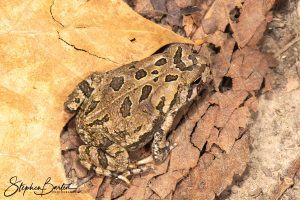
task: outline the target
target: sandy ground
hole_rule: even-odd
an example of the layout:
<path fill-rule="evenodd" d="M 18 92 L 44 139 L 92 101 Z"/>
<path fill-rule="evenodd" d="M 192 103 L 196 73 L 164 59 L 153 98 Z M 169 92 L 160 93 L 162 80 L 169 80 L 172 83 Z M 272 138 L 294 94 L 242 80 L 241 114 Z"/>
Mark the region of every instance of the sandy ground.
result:
<path fill-rule="evenodd" d="M 293 161 L 297 159 L 300 155 L 300 81 L 299 77 L 300 73 L 300 40 L 290 45 L 292 40 L 300 36 L 300 28 L 300 2 L 294 1 L 287 5 L 276 13 L 273 21 L 270 25 L 270 30 L 264 41 L 263 50 L 274 53 L 278 57 L 279 64 L 274 71 L 274 91 L 266 93 L 261 96 L 257 116 L 249 130 L 252 143 L 251 146 L 251 155 L 248 168 L 241 180 L 236 180 L 224 199 L 232 200 L 245 199 L 269 199 L 277 185 L 282 181 Z M 294 178 L 295 185 L 286 191 L 281 198 L 283 200 L 300 200 L 300 171 Z M 285 47 L 286 51 L 282 52 Z"/>

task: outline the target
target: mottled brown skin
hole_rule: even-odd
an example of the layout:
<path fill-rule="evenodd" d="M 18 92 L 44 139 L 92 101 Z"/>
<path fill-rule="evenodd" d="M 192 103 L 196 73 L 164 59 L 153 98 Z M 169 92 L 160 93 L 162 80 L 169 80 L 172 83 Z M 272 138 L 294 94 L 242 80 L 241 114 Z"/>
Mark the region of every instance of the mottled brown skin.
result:
<path fill-rule="evenodd" d="M 171 130 L 179 110 L 190 104 L 204 86 L 210 80 L 209 76 L 210 72 L 207 59 L 201 56 L 193 54 L 187 46 L 183 45 L 174 45 L 169 48 L 167 52 L 151 56 L 141 61 L 128 64 L 121 67 L 115 70 L 104 73 L 95 72 L 81 82 L 69 96 L 65 104 L 66 110 L 70 112 L 77 112 L 76 119 L 76 128 L 78 133 L 85 144 L 79 147 L 80 161 L 86 168 L 95 170 L 97 174 L 108 176 L 116 176 L 126 181 L 126 177 L 131 174 L 140 173 L 147 169 L 146 165 L 139 165 L 130 162 L 128 152 L 138 149 L 144 146 L 153 139 L 152 146 L 152 155 L 155 162 L 161 162 L 165 160 L 170 151 L 174 146 L 170 145 L 166 140 L 166 136 Z"/>

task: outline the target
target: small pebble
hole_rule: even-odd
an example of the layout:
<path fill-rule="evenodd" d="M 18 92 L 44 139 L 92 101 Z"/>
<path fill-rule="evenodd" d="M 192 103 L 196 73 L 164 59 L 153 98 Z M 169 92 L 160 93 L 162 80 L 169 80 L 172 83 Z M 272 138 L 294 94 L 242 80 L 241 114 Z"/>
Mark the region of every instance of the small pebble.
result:
<path fill-rule="evenodd" d="M 262 189 L 260 188 L 255 188 L 257 189 L 248 192 L 248 195 L 253 197 L 257 197 L 262 193 Z"/>
<path fill-rule="evenodd" d="M 205 189 L 206 185 L 205 187 L 206 183 L 204 181 L 200 181 L 198 187 L 201 191 L 202 190 Z"/>
<path fill-rule="evenodd" d="M 251 175 L 252 179 L 255 180 L 257 179 L 257 171 L 253 171 Z"/>
<path fill-rule="evenodd" d="M 231 191 L 233 194 L 239 193 L 238 192 L 239 186 L 238 188 L 236 185 L 232 186 Z"/>
<path fill-rule="evenodd" d="M 271 170 L 266 167 L 263 167 L 261 168 L 264 174 L 268 177 L 272 177 L 272 173 Z"/>
<path fill-rule="evenodd" d="M 275 171 L 276 171 L 280 170 L 282 166 L 280 164 L 276 163 L 273 169 Z"/>

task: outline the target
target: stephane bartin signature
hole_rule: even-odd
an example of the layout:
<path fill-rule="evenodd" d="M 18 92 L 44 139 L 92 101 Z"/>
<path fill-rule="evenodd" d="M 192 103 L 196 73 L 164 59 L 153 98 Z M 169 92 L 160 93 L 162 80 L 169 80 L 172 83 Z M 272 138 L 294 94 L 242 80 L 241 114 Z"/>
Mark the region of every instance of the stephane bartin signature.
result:
<path fill-rule="evenodd" d="M 33 183 L 29 184 L 25 184 L 20 178 L 19 180 L 17 176 L 14 176 L 10 178 L 9 183 L 10 185 L 5 189 L 4 194 L 5 197 L 9 197 L 17 193 L 18 192 L 22 192 L 24 196 L 27 191 L 33 191 L 35 195 L 42 195 L 40 196 L 46 195 L 52 193 L 56 193 L 60 192 L 65 193 L 69 193 L 73 192 L 78 188 L 74 187 L 70 182 L 69 184 L 63 183 L 60 185 L 54 185 L 51 181 L 51 177 L 48 177 L 42 185 L 37 185 Z"/>

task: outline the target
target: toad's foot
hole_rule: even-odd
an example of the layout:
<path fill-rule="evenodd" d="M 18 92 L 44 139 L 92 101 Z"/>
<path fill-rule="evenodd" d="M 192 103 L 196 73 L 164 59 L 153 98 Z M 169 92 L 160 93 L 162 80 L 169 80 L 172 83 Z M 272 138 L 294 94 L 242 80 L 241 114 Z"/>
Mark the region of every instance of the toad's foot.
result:
<path fill-rule="evenodd" d="M 126 171 L 119 175 L 113 175 L 117 178 L 123 181 L 128 185 L 130 185 L 130 182 L 127 177 L 131 175 L 135 175 L 143 173 L 152 169 L 154 169 L 154 166 L 150 164 L 141 166 L 138 166 L 133 164 L 129 166 L 131 168 L 127 170 Z"/>
<path fill-rule="evenodd" d="M 136 162 L 136 165 L 144 165 L 149 163 L 153 163 L 154 161 L 154 159 L 152 155 L 149 156 Z M 168 141 L 166 145 L 167 146 L 169 150 L 167 151 L 170 151 L 174 149 L 177 145 L 177 143 L 174 143 L 171 145 L 170 146 Z"/>

